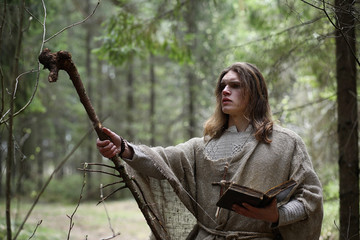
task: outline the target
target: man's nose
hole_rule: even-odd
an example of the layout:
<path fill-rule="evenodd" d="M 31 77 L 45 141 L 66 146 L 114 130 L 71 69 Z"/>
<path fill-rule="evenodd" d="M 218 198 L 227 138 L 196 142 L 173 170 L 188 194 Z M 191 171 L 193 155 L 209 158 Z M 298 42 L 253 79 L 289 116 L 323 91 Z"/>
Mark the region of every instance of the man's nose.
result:
<path fill-rule="evenodd" d="M 227 86 L 226 85 L 222 92 L 223 95 L 230 95 L 231 92 L 230 91 L 229 87 Z"/>

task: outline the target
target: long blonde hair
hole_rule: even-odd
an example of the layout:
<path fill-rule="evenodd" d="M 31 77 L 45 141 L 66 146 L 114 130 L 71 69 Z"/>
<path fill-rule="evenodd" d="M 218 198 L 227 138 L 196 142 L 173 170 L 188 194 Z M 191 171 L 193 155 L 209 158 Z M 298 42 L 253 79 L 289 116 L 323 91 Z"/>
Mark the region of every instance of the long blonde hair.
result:
<path fill-rule="evenodd" d="M 247 106 L 246 113 L 248 113 L 249 122 L 253 127 L 255 131 L 255 136 L 257 140 L 267 143 L 271 143 L 270 135 L 273 128 L 273 124 L 270 107 L 268 100 L 268 93 L 266 84 L 263 76 L 256 66 L 252 64 L 243 62 L 237 62 L 222 71 L 217 81 L 217 84 L 215 89 L 216 105 L 214 113 L 206 122 L 204 126 L 204 136 L 212 138 L 219 138 L 228 126 L 228 122 L 229 116 L 222 111 L 221 101 L 222 95 L 221 81 L 225 74 L 231 71 L 236 72 L 243 83 L 243 87 L 245 88 L 245 92 L 249 95 L 249 103 Z"/>

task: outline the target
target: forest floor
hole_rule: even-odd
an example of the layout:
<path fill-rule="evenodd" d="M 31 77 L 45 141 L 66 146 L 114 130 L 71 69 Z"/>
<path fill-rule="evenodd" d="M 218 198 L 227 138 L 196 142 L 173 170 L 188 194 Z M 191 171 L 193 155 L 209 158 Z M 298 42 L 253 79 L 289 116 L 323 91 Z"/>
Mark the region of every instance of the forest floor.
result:
<path fill-rule="evenodd" d="M 74 225 L 70 233 L 70 240 L 100 240 L 104 239 L 125 240 L 149 240 L 150 230 L 144 218 L 135 201 L 136 200 L 122 200 L 105 202 L 96 206 L 97 202 L 82 202 L 76 212 L 73 219 Z M 35 229 L 36 229 L 35 235 L 30 239 L 43 240 L 66 240 L 69 232 L 70 220 L 68 216 L 72 216 L 77 204 L 45 203 L 38 203 L 27 221 L 23 230 L 17 240 L 29 240 Z M 325 214 L 323 224 L 322 235 L 321 240 L 331 240 L 338 239 L 338 233 L 334 225 L 334 219 L 337 219 L 338 205 L 331 203 L 325 203 L 324 210 Z M 16 224 L 18 226 L 24 218 L 31 205 L 23 202 L 19 203 L 12 201 L 12 224 L 14 225 L 14 219 L 17 219 Z M 2 198 L 0 201 L 0 239 L 6 239 L 5 202 Z M 115 234 L 120 233 L 117 237 L 111 238 L 114 232 Z M 38 221 L 42 221 L 42 223 L 36 228 Z M 13 238 L 15 233 L 17 226 L 13 232 Z"/>
<path fill-rule="evenodd" d="M 114 201 L 103 204 L 96 205 L 96 202 L 87 202 L 81 203 L 73 218 L 74 225 L 70 235 L 70 239 L 77 240 L 93 240 L 108 239 L 115 234 L 120 233 L 120 235 L 110 239 L 121 240 L 143 240 L 148 239 L 150 231 L 142 214 L 134 200 L 124 200 L 120 201 Z M 62 240 L 67 239 L 70 224 L 70 220 L 68 216 L 72 215 L 77 205 L 66 205 L 58 203 L 39 203 L 35 208 L 29 218 L 21 235 L 18 239 L 29 239 L 35 229 L 38 222 L 42 219 L 42 223 L 38 227 L 33 238 L 38 240 L 43 239 Z M 22 220 L 30 206 L 29 204 L 20 204 L 17 212 L 12 212 L 17 215 L 17 219 Z M 5 220 L 2 215 L 0 219 L 0 232 L 5 231 Z M 0 204 L 0 212 L 4 212 L 4 204 Z"/>

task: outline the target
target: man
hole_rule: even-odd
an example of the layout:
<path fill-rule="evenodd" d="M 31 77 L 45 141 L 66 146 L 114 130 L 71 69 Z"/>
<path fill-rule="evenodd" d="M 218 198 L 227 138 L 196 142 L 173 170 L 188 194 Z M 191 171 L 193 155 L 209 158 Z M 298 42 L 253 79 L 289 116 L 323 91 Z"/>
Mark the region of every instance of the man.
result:
<path fill-rule="evenodd" d="M 217 103 L 214 113 L 205 124 L 204 131 L 204 137 L 191 139 L 183 144 L 168 148 L 156 147 L 152 148 L 142 145 L 136 145 L 125 142 L 119 135 L 106 128 L 102 129 L 109 135 L 113 142 L 97 140 L 97 147 L 103 156 L 109 158 L 118 154 L 133 168 L 141 173 L 156 179 L 163 179 L 167 180 L 182 203 L 196 217 L 196 224 L 187 239 L 288 239 L 305 240 L 318 239 L 320 235 L 323 212 L 322 205 L 322 191 L 320 182 L 314 170 L 302 139 L 296 133 L 272 123 L 266 83 L 261 73 L 254 65 L 247 63 L 236 63 L 222 71 L 218 80 L 215 92 Z M 267 207 L 257 208 L 245 203 L 233 206 L 232 211 L 224 209 L 217 209 L 216 204 L 223 190 L 220 184 L 214 184 L 223 181 L 234 182 L 264 192 L 270 188 L 290 179 L 296 180 L 297 185 L 283 202 L 272 201 Z"/>

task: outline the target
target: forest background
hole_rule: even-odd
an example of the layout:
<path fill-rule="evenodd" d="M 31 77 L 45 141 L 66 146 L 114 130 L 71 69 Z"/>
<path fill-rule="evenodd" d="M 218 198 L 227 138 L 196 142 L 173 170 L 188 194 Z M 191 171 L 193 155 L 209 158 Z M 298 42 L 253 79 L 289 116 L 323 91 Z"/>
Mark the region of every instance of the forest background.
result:
<path fill-rule="evenodd" d="M 95 142 L 97 136 L 91 132 L 91 125 L 74 89 L 65 72 L 60 72 L 58 83 L 47 83 L 48 72 L 38 62 L 38 55 L 46 47 L 54 51 L 65 50 L 71 53 L 95 109 L 104 125 L 114 130 L 130 141 L 155 146 L 167 146 L 180 143 L 192 137 L 201 136 L 203 122 L 213 113 L 215 81 L 222 69 L 236 61 L 246 61 L 257 65 L 267 80 L 272 111 L 278 123 L 295 131 L 304 139 L 315 168 L 323 185 L 325 215 L 321 239 L 339 239 L 339 231 L 339 160 L 336 64 L 336 20 L 334 3 L 321 1 L 220 0 L 175 1 L 165 0 L 111 0 L 15 1 L 2 0 L 0 4 L 0 76 L 1 80 L 0 149 L 0 203 L 5 206 L 11 201 L 12 208 L 36 200 L 37 204 L 50 203 L 77 204 L 82 187 L 82 201 L 99 201 L 99 185 L 117 181 L 116 177 L 98 173 L 87 173 L 85 183 L 82 168 L 84 162 L 110 164 L 109 160 L 101 158 L 96 149 Z M 11 222 L 13 237 L 19 229 L 34 229 L 15 216 Z M 7 236 L 9 231 L 5 215 L 0 214 L 0 238 Z M 128 191 L 120 191 L 111 196 L 111 200 L 132 198 Z M 355 21 L 354 29 L 358 29 L 359 17 L 357 4 L 352 11 Z M 117 189 L 116 185 L 106 189 L 108 194 Z M 22 234 L 23 239 L 28 239 L 30 235 Z M 100 172 L 104 168 L 94 168 Z"/>

